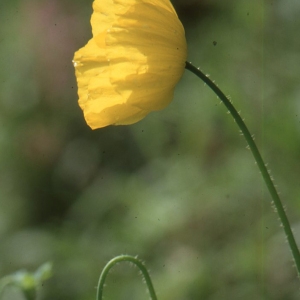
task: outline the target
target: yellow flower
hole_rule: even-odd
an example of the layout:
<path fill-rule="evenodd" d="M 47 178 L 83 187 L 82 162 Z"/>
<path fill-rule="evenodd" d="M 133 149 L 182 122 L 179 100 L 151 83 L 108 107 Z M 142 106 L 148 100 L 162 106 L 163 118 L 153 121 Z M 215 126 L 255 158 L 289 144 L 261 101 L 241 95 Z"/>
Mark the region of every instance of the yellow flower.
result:
<path fill-rule="evenodd" d="M 78 87 L 79 103 L 87 123 L 93 129 L 104 127 L 110 125 L 123 125 L 137 122 L 146 116 L 149 112 L 163 109 L 171 102 L 175 86 L 181 77 L 184 71 L 187 53 L 185 36 L 183 27 L 172 5 L 169 0 L 95 0 L 93 4 L 93 13 L 91 19 L 93 37 L 86 45 L 75 53 L 73 62 L 75 69 Z"/>

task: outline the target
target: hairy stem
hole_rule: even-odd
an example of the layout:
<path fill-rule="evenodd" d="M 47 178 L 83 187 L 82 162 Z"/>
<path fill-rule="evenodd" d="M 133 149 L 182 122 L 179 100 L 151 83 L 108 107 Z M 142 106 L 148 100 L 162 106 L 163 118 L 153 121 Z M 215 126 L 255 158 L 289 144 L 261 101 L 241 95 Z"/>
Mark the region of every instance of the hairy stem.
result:
<path fill-rule="evenodd" d="M 146 268 L 142 262 L 138 259 L 135 257 L 128 255 L 121 255 L 114 258 L 107 263 L 102 272 L 100 276 L 98 284 L 96 300 L 102 300 L 103 294 L 104 284 L 109 271 L 113 266 L 120 262 L 124 262 L 125 261 L 130 262 L 136 265 L 140 270 L 145 280 L 146 285 L 147 285 L 151 300 L 157 300 L 157 299 L 153 285 L 149 274 Z"/>
<path fill-rule="evenodd" d="M 278 214 L 288 241 L 298 272 L 298 275 L 300 275 L 300 255 L 299 250 L 297 245 L 288 219 L 281 201 L 277 191 L 274 185 L 270 175 L 268 171 L 257 147 L 247 127 L 239 114 L 228 98 L 224 94 L 216 85 L 213 81 L 212 81 L 203 73 L 189 62 L 186 62 L 186 69 L 193 73 L 201 79 L 211 88 L 224 104 L 227 108 L 237 124 L 246 140 L 253 155 L 264 180 L 267 187 L 273 200 L 276 210 Z"/>

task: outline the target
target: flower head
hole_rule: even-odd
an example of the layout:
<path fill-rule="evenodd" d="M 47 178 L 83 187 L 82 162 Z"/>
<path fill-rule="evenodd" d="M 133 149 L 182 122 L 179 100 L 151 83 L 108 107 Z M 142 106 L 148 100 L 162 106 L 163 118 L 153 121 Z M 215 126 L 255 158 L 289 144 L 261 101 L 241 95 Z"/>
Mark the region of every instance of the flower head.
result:
<path fill-rule="evenodd" d="M 87 123 L 93 129 L 113 125 L 122 125 L 135 123 L 145 117 L 149 112 L 163 109 L 171 102 L 175 86 L 181 77 L 184 71 L 187 53 L 185 36 L 183 27 L 172 5 L 169 0 L 95 0 L 93 4 L 93 13 L 91 19 L 93 37 L 86 45 L 75 53 L 73 62 L 77 79 L 79 100 L 79 104 L 83 111 Z"/>

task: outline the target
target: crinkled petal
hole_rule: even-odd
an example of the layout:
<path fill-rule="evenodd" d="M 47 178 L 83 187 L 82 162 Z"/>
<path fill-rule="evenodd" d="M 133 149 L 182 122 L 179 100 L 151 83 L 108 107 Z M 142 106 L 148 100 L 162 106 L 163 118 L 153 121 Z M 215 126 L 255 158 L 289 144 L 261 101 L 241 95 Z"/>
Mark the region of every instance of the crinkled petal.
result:
<path fill-rule="evenodd" d="M 75 53 L 74 63 L 78 85 L 79 104 L 83 111 L 87 122 L 93 129 L 115 124 L 132 124 L 146 116 L 149 112 L 162 109 L 169 104 L 173 97 L 174 88 L 183 73 L 187 54 L 184 30 L 172 5 L 169 0 L 95 0 L 93 4 L 94 12 L 91 19 L 93 37 L 86 46 Z"/>
<path fill-rule="evenodd" d="M 124 98 L 116 91 L 115 87 L 109 80 L 108 62 L 105 56 L 101 55 L 101 52 L 93 39 L 91 39 L 86 46 L 75 53 L 74 59 L 78 88 L 79 100 L 79 104 L 84 113 L 85 118 L 90 127 L 94 129 L 103 127 L 114 124 L 129 124 L 137 122 L 145 116 L 148 112 L 142 110 L 135 107 L 131 107 L 125 103 Z"/>
<path fill-rule="evenodd" d="M 125 1 L 118 0 L 117 2 L 123 4 L 126 10 L 122 9 L 122 14 L 118 10 L 116 20 L 111 29 L 108 30 L 106 37 L 107 57 L 110 59 L 111 81 L 117 84 L 118 91 L 125 97 L 130 104 L 149 111 L 159 110 L 167 106 L 173 98 L 174 87 L 182 76 L 185 65 L 186 57 L 186 45 L 183 27 L 179 21 L 176 14 L 170 5 L 170 1 L 135 1 L 137 4 L 128 6 Z"/>
<path fill-rule="evenodd" d="M 93 13 L 91 19 L 92 28 L 92 32 L 94 37 L 98 35 L 100 33 L 106 32 L 107 29 L 110 28 L 115 19 L 114 2 L 113 0 L 97 0 L 93 2 Z"/>

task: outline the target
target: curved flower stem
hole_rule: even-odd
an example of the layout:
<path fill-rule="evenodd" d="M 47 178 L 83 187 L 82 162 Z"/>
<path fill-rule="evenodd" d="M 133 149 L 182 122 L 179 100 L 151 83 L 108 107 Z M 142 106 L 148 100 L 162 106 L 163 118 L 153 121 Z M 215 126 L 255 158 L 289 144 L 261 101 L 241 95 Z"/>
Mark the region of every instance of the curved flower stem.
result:
<path fill-rule="evenodd" d="M 268 171 L 257 147 L 247 127 L 239 114 L 228 98 L 224 94 L 216 85 L 213 81 L 212 81 L 203 73 L 197 68 L 190 63 L 186 61 L 186 69 L 192 72 L 206 83 L 215 93 L 221 100 L 225 105 L 231 114 L 244 136 L 246 140 L 258 166 L 264 180 L 273 200 L 276 210 L 278 214 L 288 241 L 297 269 L 299 276 L 300 274 L 300 255 L 299 250 L 297 245 L 288 219 L 281 201 Z"/>
<path fill-rule="evenodd" d="M 128 261 L 136 265 L 140 270 L 144 278 L 149 291 L 150 297 L 151 300 L 157 300 L 157 299 L 153 285 L 149 274 L 146 268 L 142 262 L 138 259 L 135 257 L 128 255 L 121 255 L 116 257 L 115 257 L 107 263 L 102 272 L 100 276 L 98 284 L 96 300 L 102 300 L 104 285 L 106 277 L 110 269 L 115 265 L 120 262 Z"/>

